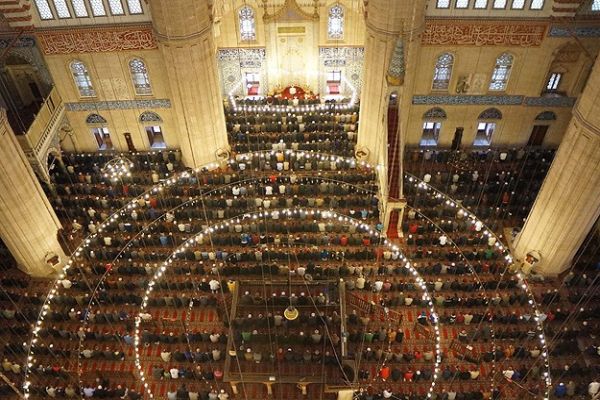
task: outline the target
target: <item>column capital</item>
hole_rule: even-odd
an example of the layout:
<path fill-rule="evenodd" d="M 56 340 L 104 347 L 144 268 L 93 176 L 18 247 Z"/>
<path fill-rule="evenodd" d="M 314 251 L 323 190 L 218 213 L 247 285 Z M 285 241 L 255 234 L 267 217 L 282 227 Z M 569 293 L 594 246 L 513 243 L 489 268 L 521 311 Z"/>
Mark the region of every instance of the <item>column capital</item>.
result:
<path fill-rule="evenodd" d="M 201 37 L 212 31 L 212 9 L 208 0 L 149 0 L 152 17 L 152 21 L 155 33 L 159 40 L 188 40 L 194 38 Z"/>
<path fill-rule="evenodd" d="M 405 35 L 418 29 L 418 27 L 424 25 L 424 20 L 426 0 L 370 0 L 366 7 L 366 26 L 370 33 L 376 35 L 397 37 Z"/>

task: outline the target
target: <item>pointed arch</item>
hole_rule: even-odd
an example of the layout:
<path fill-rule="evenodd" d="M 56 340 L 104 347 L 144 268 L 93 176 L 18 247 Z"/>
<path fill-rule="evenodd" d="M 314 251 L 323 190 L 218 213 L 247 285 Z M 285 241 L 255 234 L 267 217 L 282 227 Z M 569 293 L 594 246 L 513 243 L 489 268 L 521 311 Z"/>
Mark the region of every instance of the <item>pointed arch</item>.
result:
<path fill-rule="evenodd" d="M 161 117 L 156 112 L 150 111 L 146 111 L 139 115 L 139 121 L 143 123 L 148 122 L 153 122 L 151 123 L 157 122 L 162 123 L 163 121 Z"/>
<path fill-rule="evenodd" d="M 501 111 L 496 108 L 489 108 L 480 113 L 480 114 L 477 119 L 483 120 L 498 119 L 502 119 L 502 115 Z"/>
<path fill-rule="evenodd" d="M 87 115 L 86 122 L 88 124 L 106 124 L 107 122 L 107 120 L 105 118 L 98 114 L 94 113 Z"/>
<path fill-rule="evenodd" d="M 423 114 L 423 119 L 446 119 L 447 115 L 445 111 L 441 108 L 437 107 L 433 107 L 427 111 Z"/>
<path fill-rule="evenodd" d="M 540 113 L 535 117 L 536 122 L 537 121 L 553 121 L 557 119 L 557 117 L 555 113 L 551 111 L 545 111 Z"/>

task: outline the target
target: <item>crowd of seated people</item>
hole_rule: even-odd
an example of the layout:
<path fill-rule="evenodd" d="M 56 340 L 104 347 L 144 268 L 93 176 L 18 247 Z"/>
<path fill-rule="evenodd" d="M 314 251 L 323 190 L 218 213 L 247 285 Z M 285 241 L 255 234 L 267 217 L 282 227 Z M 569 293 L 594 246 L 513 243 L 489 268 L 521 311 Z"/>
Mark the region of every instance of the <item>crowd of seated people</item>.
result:
<path fill-rule="evenodd" d="M 31 379 L 31 398 L 140 398 L 145 393 L 134 364 L 135 318 L 140 315 L 140 361 L 149 386 L 157 398 L 225 400 L 236 396 L 224 381 L 226 357 L 234 358 L 248 371 L 270 371 L 273 364 L 294 375 L 321 374 L 321 364 L 332 382 L 342 382 L 338 345 L 345 340 L 349 345 L 349 358 L 355 360 L 361 399 L 400 398 L 425 399 L 433 374 L 435 343 L 429 333 L 434 317 L 398 253 L 385 248 L 377 234 L 306 213 L 290 218 L 282 209 L 314 208 L 337 211 L 374 227 L 380 222 L 374 170 L 336 157 L 314 157 L 286 150 L 317 150 L 352 155 L 356 109 L 332 109 L 259 116 L 228 110 L 230 140 L 237 153 L 267 149 L 247 157 L 239 153 L 227 166 L 192 173 L 177 184 L 142 197 L 114 225 L 100 229 L 102 222 L 134 197 L 183 170 L 178 152 L 126 154 L 133 163 L 130 176 L 111 181 L 101 171 L 112 156 L 66 154 L 53 170 L 53 185 L 48 188 L 49 198 L 74 239 L 96 234 L 60 283 L 35 347 Z M 529 392 L 539 394 L 544 368 L 532 310 L 517 278 L 507 270 L 495 239 L 485 234 L 486 229 L 498 230 L 507 214 L 496 211 L 496 206 L 520 216 L 516 209 L 530 207 L 511 194 L 505 205 L 504 187 L 534 193 L 547 159 L 517 153 L 481 165 L 481 156 L 471 155 L 461 161 L 458 179 L 444 160 L 424 153 L 407 161 L 409 171 L 459 198 L 477 214 L 481 212 L 487 225 L 471 223 L 463 212 L 407 183 L 405 190 L 409 205 L 403 227 L 405 238 L 402 249 L 424 279 L 434 301 L 441 329 L 441 373 L 433 398 L 527 398 Z M 590 396 L 598 373 L 588 362 L 598 362 L 598 342 L 590 334 L 597 331 L 599 310 L 591 305 L 570 320 L 593 277 L 573 276 L 556 292 L 552 288 L 556 281 L 535 283 L 534 291 L 552 344 L 553 395 L 560 397 Z M 5 374 L 21 386 L 28 343 L 22 340 L 37 316 L 49 285 L 22 278 L 3 282 L 2 307 Z M 233 282 L 268 278 L 299 283 L 342 279 L 348 294 L 345 316 L 336 296 L 303 295 L 301 289 L 282 296 L 280 287 L 267 302 L 264 293 L 240 293 L 240 311 L 232 321 L 228 317 Z M 216 223 L 224 227 L 179 253 L 156 284 L 143 313 L 139 314 L 148 284 L 165 258 L 194 234 Z M 308 302 L 295 323 L 281 317 L 288 301 L 298 305 Z M 586 336 L 585 363 L 572 350 Z M 302 398 L 293 384 L 287 392 L 277 392 L 275 397 Z M 273 212 L 267 220 L 253 219 L 251 213 Z M 498 180 L 485 179 L 489 163 Z M 484 202 L 477 200 L 482 190 L 493 194 Z M 246 384 L 260 399 L 262 388 Z M 236 344 L 233 354 L 227 346 L 229 342 Z"/>

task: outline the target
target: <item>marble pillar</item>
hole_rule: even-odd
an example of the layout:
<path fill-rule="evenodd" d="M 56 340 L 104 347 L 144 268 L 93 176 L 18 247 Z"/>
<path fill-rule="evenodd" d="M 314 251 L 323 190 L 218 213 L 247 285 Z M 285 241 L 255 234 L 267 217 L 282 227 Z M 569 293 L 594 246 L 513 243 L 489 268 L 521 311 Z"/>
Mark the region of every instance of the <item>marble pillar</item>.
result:
<path fill-rule="evenodd" d="M 365 157 L 370 163 L 378 165 L 380 176 L 385 175 L 385 180 L 380 182 L 380 198 L 384 205 L 383 215 L 384 231 L 386 233 L 391 210 L 402 210 L 404 206 L 402 185 L 403 181 L 402 156 L 404 137 L 403 127 L 406 123 L 407 118 L 401 106 L 410 91 L 404 91 L 404 82 L 414 76 L 417 68 L 416 61 L 420 45 L 420 34 L 424 26 L 425 0 L 370 0 L 366 6 L 365 13 L 366 23 L 365 56 L 363 68 L 363 83 L 361 91 L 361 104 L 357 142 L 357 151 L 364 151 Z M 389 136 L 398 138 L 394 143 L 388 143 L 388 109 L 392 92 L 396 97 L 398 116 L 397 133 Z M 395 166 L 389 161 L 393 151 L 397 154 Z M 387 186 L 394 178 L 399 183 L 392 189 Z"/>
<path fill-rule="evenodd" d="M 150 4 L 156 36 L 167 67 L 171 92 L 171 98 L 176 116 L 177 128 L 183 161 L 187 166 L 196 167 L 217 160 L 217 153 L 229 149 L 216 57 L 216 51 L 213 34 L 212 14 L 209 0 L 150 0 Z"/>
<path fill-rule="evenodd" d="M 58 241 L 57 234 L 61 225 L 38 181 L 36 176 L 8 123 L 5 109 L 0 109 L 0 236 L 17 262 L 19 268 L 28 274 L 35 277 L 46 277 L 54 272 L 52 264 L 47 262 L 51 259 L 64 262 L 66 257 Z M 60 266 L 59 262 L 56 267 Z"/>
<path fill-rule="evenodd" d="M 523 228 L 514 242 L 514 252 L 518 261 L 524 261 L 529 253 L 540 259 L 533 267 L 544 275 L 555 276 L 571 266 L 574 256 L 600 214 L 600 62 L 597 60 L 586 86 L 573 111 L 573 116 L 536 200 Z"/>
<path fill-rule="evenodd" d="M 367 148 L 370 154 L 369 161 L 375 163 L 381 159 L 386 147 L 387 125 L 387 115 L 389 96 L 393 91 L 398 92 L 399 100 L 402 96 L 402 82 L 393 79 L 389 79 L 390 65 L 399 41 L 404 43 L 405 52 L 403 61 L 407 64 L 415 58 L 411 45 L 419 36 L 424 24 L 425 0 L 371 0 L 366 4 L 365 14 L 366 24 L 365 57 L 363 67 L 363 82 L 361 92 L 361 106 L 357 148 Z"/>

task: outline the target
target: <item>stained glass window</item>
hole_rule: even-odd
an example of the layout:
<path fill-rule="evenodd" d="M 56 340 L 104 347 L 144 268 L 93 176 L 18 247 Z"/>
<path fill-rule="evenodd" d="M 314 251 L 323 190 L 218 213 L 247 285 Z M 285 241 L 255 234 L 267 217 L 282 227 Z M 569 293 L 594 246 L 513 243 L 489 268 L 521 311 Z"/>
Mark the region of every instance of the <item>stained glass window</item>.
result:
<path fill-rule="evenodd" d="M 508 0 L 494 0 L 493 7 L 495 9 L 503 9 L 506 7 L 507 1 Z"/>
<path fill-rule="evenodd" d="M 525 5 L 525 0 L 513 0 L 512 3 L 512 9 L 523 9 Z"/>
<path fill-rule="evenodd" d="M 123 15 L 125 14 L 123 6 L 121 2 L 121 0 L 109 0 L 109 3 L 111 14 L 116 15 Z"/>
<path fill-rule="evenodd" d="M 489 89 L 497 91 L 505 90 L 507 85 L 513 61 L 513 56 L 507 53 L 503 53 L 497 58 L 496 63 L 491 79 Z"/>
<path fill-rule="evenodd" d="M 249 41 L 256 40 L 255 17 L 254 12 L 252 8 L 248 6 L 243 6 L 239 11 L 239 24 L 240 34 L 241 40 L 245 41 Z"/>
<path fill-rule="evenodd" d="M 138 95 L 146 95 L 151 94 L 151 87 L 146 66 L 144 62 L 140 59 L 136 58 L 130 61 L 129 66 L 133 84 L 134 85 L 135 93 Z"/>
<path fill-rule="evenodd" d="M 46 20 L 53 19 L 54 17 L 53 13 L 47 0 L 36 0 L 36 4 L 40 17 L 42 20 Z"/>
<path fill-rule="evenodd" d="M 453 63 L 454 59 L 452 54 L 448 53 L 444 53 L 438 57 L 435 67 L 432 86 L 433 90 L 446 90 L 448 89 L 452 72 Z"/>
<path fill-rule="evenodd" d="M 456 6 L 454 6 L 458 9 L 464 9 L 468 8 L 469 4 L 469 0 L 456 0 Z"/>
<path fill-rule="evenodd" d="M 73 61 L 70 66 L 71 71 L 76 85 L 79 91 L 81 97 L 92 97 L 96 95 L 93 85 L 86 66 L 80 61 Z"/>
<path fill-rule="evenodd" d="M 344 12 L 343 7 L 337 4 L 330 8 L 329 12 L 328 21 L 328 39 L 342 39 L 344 32 Z"/>
<path fill-rule="evenodd" d="M 483 9 L 487 8 L 488 0 L 475 0 L 475 3 L 474 8 L 479 9 Z"/>
<path fill-rule="evenodd" d="M 72 4 L 76 17 L 88 17 L 89 15 L 87 9 L 85 5 L 84 0 L 71 0 Z"/>
<path fill-rule="evenodd" d="M 437 0 L 437 8 L 449 8 L 450 6 L 450 0 Z"/>
<path fill-rule="evenodd" d="M 127 0 L 127 2 L 130 14 L 142 14 L 143 12 L 142 6 L 140 2 L 140 0 Z"/>
<path fill-rule="evenodd" d="M 59 18 L 71 18 L 71 15 L 69 9 L 67 5 L 66 0 L 54 0 L 55 7 Z"/>
<path fill-rule="evenodd" d="M 530 9 L 531 8 L 533 10 L 539 10 L 543 8 L 544 6 L 544 0 L 532 0 Z"/>
<path fill-rule="evenodd" d="M 90 4 L 92 9 L 92 12 L 94 16 L 107 16 L 103 1 L 101 0 L 90 0 Z"/>

